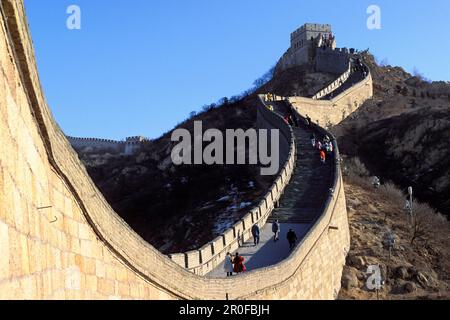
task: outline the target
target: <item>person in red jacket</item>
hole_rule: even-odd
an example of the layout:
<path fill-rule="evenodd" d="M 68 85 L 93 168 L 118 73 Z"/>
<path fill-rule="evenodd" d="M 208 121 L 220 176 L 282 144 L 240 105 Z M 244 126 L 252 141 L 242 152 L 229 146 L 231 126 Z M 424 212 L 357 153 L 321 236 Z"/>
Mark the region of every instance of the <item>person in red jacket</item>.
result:
<path fill-rule="evenodd" d="M 324 150 L 322 149 L 320 152 L 320 158 L 322 163 L 325 163 L 326 161 L 326 154 Z"/>
<path fill-rule="evenodd" d="M 246 268 L 244 263 L 245 261 L 244 257 L 240 256 L 237 252 L 233 261 L 234 267 L 234 272 L 237 273 L 241 273 L 246 271 Z"/>

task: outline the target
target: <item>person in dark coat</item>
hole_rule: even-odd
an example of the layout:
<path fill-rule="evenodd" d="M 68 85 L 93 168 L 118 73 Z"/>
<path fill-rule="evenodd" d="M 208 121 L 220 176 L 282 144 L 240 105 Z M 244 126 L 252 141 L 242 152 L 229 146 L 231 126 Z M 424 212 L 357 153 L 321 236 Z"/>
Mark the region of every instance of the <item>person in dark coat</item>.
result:
<path fill-rule="evenodd" d="M 287 235 L 287 239 L 289 243 L 291 251 L 296 245 L 297 239 L 297 236 L 294 230 L 292 229 L 290 229 Z"/>
<path fill-rule="evenodd" d="M 298 118 L 294 113 L 293 118 L 295 126 L 296 127 L 298 128 L 299 126 L 299 119 Z"/>
<path fill-rule="evenodd" d="M 311 126 L 312 122 L 312 120 L 307 114 L 305 120 L 306 121 L 306 125 L 309 126 Z"/>
<path fill-rule="evenodd" d="M 279 239 L 279 234 L 281 230 L 280 225 L 278 220 L 277 219 L 274 223 L 273 221 L 272 227 L 272 231 L 274 234 L 274 242 L 278 241 Z"/>
<path fill-rule="evenodd" d="M 310 137 L 311 143 L 313 147 L 316 147 L 316 137 L 314 133 L 312 133 Z"/>
<path fill-rule="evenodd" d="M 292 115 L 289 115 L 288 122 L 291 127 L 294 127 L 294 121 Z"/>
<path fill-rule="evenodd" d="M 257 246 L 259 244 L 260 240 L 260 229 L 258 225 L 256 224 L 254 225 L 253 226 L 251 231 L 254 239 L 254 245 Z"/>

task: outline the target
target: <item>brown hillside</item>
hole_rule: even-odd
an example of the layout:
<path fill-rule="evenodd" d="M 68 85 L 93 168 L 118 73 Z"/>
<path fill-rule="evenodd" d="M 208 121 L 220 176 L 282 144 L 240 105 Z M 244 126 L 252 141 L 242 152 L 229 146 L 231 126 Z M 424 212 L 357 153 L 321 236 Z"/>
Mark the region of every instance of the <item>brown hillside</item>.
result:
<path fill-rule="evenodd" d="M 351 233 L 351 247 L 347 260 L 342 281 L 343 286 L 338 299 L 368 299 L 373 300 L 377 299 L 377 293 L 368 289 L 366 283 L 369 276 L 367 272 L 368 266 L 375 265 L 380 267 L 384 284 L 378 295 L 378 299 L 388 300 L 411 299 L 450 299 L 450 226 L 444 217 L 438 215 L 428 205 L 416 203 L 417 223 L 420 236 L 411 243 L 414 234 L 413 227 L 402 208 L 404 201 L 404 194 L 393 185 L 389 184 L 383 186 L 376 192 L 370 183 L 370 177 L 366 176 L 360 177 L 351 172 L 345 179 L 345 185 Z M 385 240 L 388 233 L 393 235 L 395 242 L 390 255 Z"/>
<path fill-rule="evenodd" d="M 401 68 L 388 66 L 382 67 L 377 65 L 372 56 L 366 55 L 366 63 L 370 65 L 374 80 L 375 94 L 374 99 L 368 101 L 358 110 L 342 123 L 332 129 L 338 138 L 342 153 L 352 156 L 359 156 L 374 175 L 378 175 L 384 180 L 391 180 L 404 188 L 411 185 L 415 188 L 416 194 L 423 202 L 428 202 L 446 215 L 450 215 L 450 204 L 448 195 L 450 190 L 450 172 L 445 160 L 449 158 L 450 152 L 450 147 L 448 143 L 450 122 L 450 84 L 442 82 L 429 83 L 407 73 Z"/>

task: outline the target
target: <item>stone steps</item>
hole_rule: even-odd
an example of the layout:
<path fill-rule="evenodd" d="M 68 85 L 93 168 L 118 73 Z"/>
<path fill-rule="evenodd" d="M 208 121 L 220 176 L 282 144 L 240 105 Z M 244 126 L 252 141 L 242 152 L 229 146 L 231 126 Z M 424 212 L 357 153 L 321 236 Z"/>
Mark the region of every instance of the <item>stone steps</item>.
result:
<path fill-rule="evenodd" d="M 290 183 L 285 189 L 279 203 L 279 207 L 274 210 L 271 216 L 268 220 L 270 222 L 277 220 L 281 223 L 312 223 L 318 218 L 329 193 L 329 187 L 332 183 L 333 171 L 333 165 L 332 161 L 322 164 L 319 157 L 319 151 L 312 147 L 310 140 L 311 133 L 314 132 L 308 127 L 302 124 L 299 128 L 293 128 L 298 152 L 295 171 Z M 274 108 L 274 111 L 284 117 L 290 111 L 285 101 L 271 102 Z M 321 134 L 314 131 L 317 138 L 321 138 Z"/>

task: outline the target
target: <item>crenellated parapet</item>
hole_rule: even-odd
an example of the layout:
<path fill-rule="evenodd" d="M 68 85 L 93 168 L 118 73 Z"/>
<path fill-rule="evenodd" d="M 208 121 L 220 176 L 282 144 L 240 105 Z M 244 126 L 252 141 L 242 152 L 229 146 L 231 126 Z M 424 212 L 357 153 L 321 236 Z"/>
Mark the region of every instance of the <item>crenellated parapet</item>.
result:
<path fill-rule="evenodd" d="M 71 145 L 76 149 L 92 148 L 98 151 L 108 151 L 116 153 L 122 153 L 128 155 L 133 154 L 139 150 L 143 143 L 151 141 L 151 140 L 141 136 L 129 137 L 122 141 L 106 139 L 92 138 L 83 138 L 67 136 L 67 138 Z"/>

